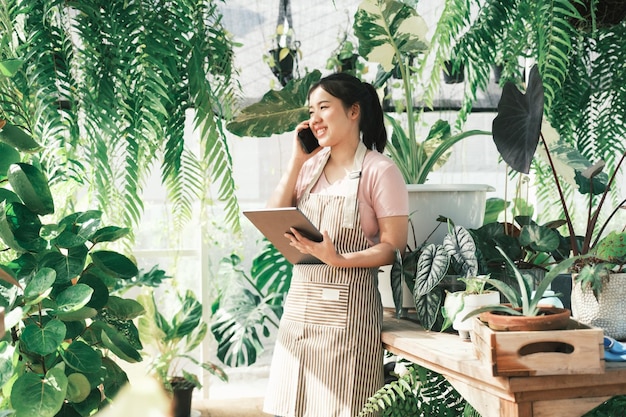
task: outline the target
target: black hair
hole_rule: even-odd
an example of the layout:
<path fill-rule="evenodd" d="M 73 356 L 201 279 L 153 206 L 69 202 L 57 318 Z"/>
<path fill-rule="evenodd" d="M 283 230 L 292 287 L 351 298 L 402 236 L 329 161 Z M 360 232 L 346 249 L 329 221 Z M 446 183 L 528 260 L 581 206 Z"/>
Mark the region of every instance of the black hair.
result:
<path fill-rule="evenodd" d="M 368 149 L 375 149 L 379 152 L 383 152 L 387 142 L 387 135 L 385 127 L 382 108 L 376 90 L 372 85 L 346 73 L 336 73 L 325 77 L 320 80 L 311 87 L 309 91 L 309 96 L 314 89 L 320 87 L 331 95 L 340 99 L 346 108 L 358 103 L 360 108 L 360 118 L 359 127 L 362 133 L 364 143 Z"/>

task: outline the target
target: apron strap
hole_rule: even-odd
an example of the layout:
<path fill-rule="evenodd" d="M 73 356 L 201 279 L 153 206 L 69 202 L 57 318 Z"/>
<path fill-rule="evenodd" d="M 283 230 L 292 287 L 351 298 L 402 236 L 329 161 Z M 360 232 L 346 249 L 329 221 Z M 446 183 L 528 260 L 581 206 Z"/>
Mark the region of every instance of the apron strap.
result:
<path fill-rule="evenodd" d="M 355 154 L 353 169 L 348 176 L 350 182 L 348 195 L 346 197 L 344 205 L 342 226 L 346 228 L 352 229 L 356 227 L 356 213 L 358 209 L 357 197 L 360 180 L 362 173 L 362 169 L 363 163 L 367 150 L 366 146 L 360 141 Z"/>

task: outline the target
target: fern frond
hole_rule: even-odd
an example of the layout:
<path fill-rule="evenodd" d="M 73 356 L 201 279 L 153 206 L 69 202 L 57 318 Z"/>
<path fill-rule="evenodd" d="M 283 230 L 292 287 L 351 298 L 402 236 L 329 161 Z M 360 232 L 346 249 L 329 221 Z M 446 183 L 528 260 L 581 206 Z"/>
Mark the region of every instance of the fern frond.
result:
<path fill-rule="evenodd" d="M 369 398 L 359 414 L 360 417 L 383 410 L 382 417 L 404 417 L 410 415 L 425 415 L 434 417 L 439 416 L 461 415 L 466 407 L 466 402 L 442 375 L 421 366 L 409 363 L 406 367 L 408 373 L 385 385 Z"/>

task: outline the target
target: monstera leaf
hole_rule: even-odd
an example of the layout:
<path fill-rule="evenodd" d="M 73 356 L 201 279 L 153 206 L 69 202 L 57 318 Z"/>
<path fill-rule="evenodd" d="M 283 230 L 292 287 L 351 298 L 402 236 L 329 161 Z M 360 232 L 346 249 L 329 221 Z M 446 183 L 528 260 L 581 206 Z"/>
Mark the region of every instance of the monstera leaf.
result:
<path fill-rule="evenodd" d="M 498 104 L 498 114 L 492 123 L 493 138 L 499 153 L 507 164 L 517 171 L 528 174 L 538 144 L 542 121 L 544 102 L 544 91 L 542 81 L 536 65 L 530 71 L 526 93 L 521 93 L 512 82 L 507 82 L 503 88 L 502 96 Z"/>
<path fill-rule="evenodd" d="M 427 50 L 428 44 L 426 38 L 427 26 L 423 18 L 416 13 L 415 9 L 398 1 L 380 0 L 365 0 L 360 4 L 355 16 L 355 20 L 353 26 L 355 33 L 359 40 L 359 54 L 369 61 L 378 62 L 387 72 L 391 71 L 398 63 L 398 58 L 402 55 L 416 55 Z"/>
<path fill-rule="evenodd" d="M 300 80 L 292 80 L 281 90 L 269 90 L 260 101 L 242 109 L 240 114 L 227 124 L 227 129 L 232 133 L 239 136 L 266 137 L 294 130 L 297 124 L 309 118 L 307 103 L 309 88 L 321 78 L 321 73 L 316 69 Z"/>

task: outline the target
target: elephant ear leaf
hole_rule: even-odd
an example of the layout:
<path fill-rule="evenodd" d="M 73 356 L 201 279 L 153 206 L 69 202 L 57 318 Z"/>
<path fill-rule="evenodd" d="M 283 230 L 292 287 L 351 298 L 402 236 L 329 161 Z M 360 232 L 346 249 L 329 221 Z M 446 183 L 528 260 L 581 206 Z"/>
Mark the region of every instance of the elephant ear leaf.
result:
<path fill-rule="evenodd" d="M 269 90 L 260 101 L 242 109 L 240 113 L 227 125 L 227 129 L 232 133 L 238 136 L 268 137 L 274 134 L 280 134 L 295 129 L 296 125 L 309 117 L 307 103 L 309 88 L 322 77 L 320 71 L 315 70 L 299 80 L 292 80 L 281 90 Z"/>
<path fill-rule="evenodd" d="M 544 105 L 544 91 L 541 78 L 536 65 L 530 71 L 526 94 L 520 92 L 513 83 L 507 82 L 503 88 L 502 96 L 498 104 L 498 114 L 492 123 L 493 138 L 499 153 L 507 164 L 517 171 L 528 174 L 539 141 Z"/>

